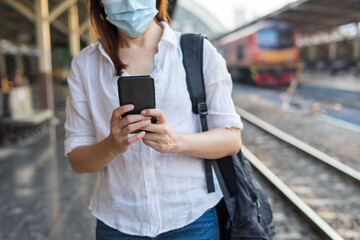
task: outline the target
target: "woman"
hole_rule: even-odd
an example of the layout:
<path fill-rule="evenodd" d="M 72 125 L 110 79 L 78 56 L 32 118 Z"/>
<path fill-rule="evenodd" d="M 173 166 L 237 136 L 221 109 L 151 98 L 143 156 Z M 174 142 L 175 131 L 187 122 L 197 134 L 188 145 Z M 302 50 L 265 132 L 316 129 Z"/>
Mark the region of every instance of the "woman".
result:
<path fill-rule="evenodd" d="M 167 24 L 167 0 L 89 0 L 89 6 L 92 23 L 98 36 L 98 42 L 86 48 L 74 58 L 68 80 L 71 93 L 67 100 L 66 111 L 67 117 L 65 125 L 66 134 L 65 151 L 74 170 L 79 173 L 98 172 L 98 178 L 89 208 L 97 220 L 96 239 L 219 239 L 219 233 L 215 205 L 223 198 L 218 183 L 215 179 L 215 193 L 207 193 L 203 159 L 213 159 L 237 153 L 241 146 L 240 130 L 242 126 L 240 118 L 236 113 L 231 97 L 232 83 L 224 60 L 207 39 L 204 44 L 204 74 L 209 112 L 208 119 L 209 131 L 200 133 L 199 117 L 191 112 L 191 103 L 187 89 L 181 51 L 179 42 L 180 33 L 173 31 Z M 121 119 L 121 115 L 133 109 L 132 105 L 118 106 L 117 77 L 129 75 L 151 75 L 155 80 L 155 88 L 157 109 L 148 109 L 137 115 L 130 115 Z M 156 117 L 156 124 L 151 124 L 150 117 Z M 138 129 L 143 130 L 137 134 L 129 134 Z"/>

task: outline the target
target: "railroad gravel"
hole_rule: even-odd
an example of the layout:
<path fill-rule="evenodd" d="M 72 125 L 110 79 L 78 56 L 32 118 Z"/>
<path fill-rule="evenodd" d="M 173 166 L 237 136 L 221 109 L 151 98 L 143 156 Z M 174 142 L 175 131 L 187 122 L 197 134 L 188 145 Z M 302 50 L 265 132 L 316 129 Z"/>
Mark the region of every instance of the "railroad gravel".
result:
<path fill-rule="evenodd" d="M 315 162 L 312 158 L 275 138 L 244 120 L 245 127 L 242 132 L 243 143 L 276 174 L 301 198 L 308 204 L 343 237 L 350 240 L 360 239 L 360 187 L 352 181 L 340 175 L 335 171 L 324 165 Z M 360 133 L 354 132 L 332 124 L 320 121 L 315 117 L 321 113 L 315 112 L 310 109 L 291 109 L 287 111 L 282 111 L 280 97 L 276 98 L 273 92 L 266 89 L 260 89 L 257 93 L 253 91 L 247 92 L 235 85 L 233 96 L 235 104 L 285 132 L 326 153 L 355 169 L 360 170 L 359 158 L 360 154 Z M 277 217 L 279 209 L 273 205 L 275 222 Z M 309 234 L 311 240 L 313 235 Z"/>
<path fill-rule="evenodd" d="M 281 95 L 272 90 L 266 89 L 252 90 L 248 92 L 249 86 L 234 85 L 233 97 L 235 105 L 251 113 L 276 127 L 285 132 L 314 147 L 360 172 L 360 133 L 346 129 L 336 125 L 319 120 L 317 117 L 324 115 L 313 107 L 303 108 L 294 108 L 284 111 L 281 106 Z"/>
<path fill-rule="evenodd" d="M 280 196 L 268 182 L 266 182 L 264 178 L 254 169 L 254 173 L 257 180 L 258 179 L 267 196 L 273 212 L 273 217 L 274 223 L 276 227 L 276 233 L 273 240 L 322 240 L 318 233 L 308 224 L 304 224 L 304 219 L 299 216 L 299 212 Z"/>
<path fill-rule="evenodd" d="M 360 239 L 360 189 L 358 184 L 351 180 L 341 175 L 334 170 L 324 165 L 319 163 L 311 157 L 304 153 L 271 136 L 262 130 L 245 121 L 245 127 L 243 132 L 245 136 L 243 140 L 244 144 L 268 167 L 293 191 L 321 217 L 344 238 L 351 240 Z"/>

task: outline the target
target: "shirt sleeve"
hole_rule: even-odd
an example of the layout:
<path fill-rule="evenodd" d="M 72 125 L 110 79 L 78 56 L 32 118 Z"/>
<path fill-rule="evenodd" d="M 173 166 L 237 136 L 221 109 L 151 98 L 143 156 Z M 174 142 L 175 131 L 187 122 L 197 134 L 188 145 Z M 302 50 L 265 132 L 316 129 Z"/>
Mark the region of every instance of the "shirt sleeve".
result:
<path fill-rule="evenodd" d="M 85 145 L 90 145 L 96 143 L 96 139 L 95 130 L 87 99 L 86 97 L 86 93 L 77 62 L 77 58 L 75 57 L 72 62 L 70 72 L 68 78 L 68 82 L 70 93 L 66 100 L 66 120 L 64 125 L 65 131 L 64 152 L 65 156 L 77 147 Z"/>
<path fill-rule="evenodd" d="M 216 128 L 237 128 L 242 129 L 243 125 L 240 117 L 236 111 L 231 95 L 232 91 L 232 79 L 227 69 L 225 60 L 217 51 L 215 47 L 206 39 L 204 40 L 203 67 L 204 77 L 206 92 L 206 99 L 208 106 L 208 115 L 207 120 L 209 129 Z"/>

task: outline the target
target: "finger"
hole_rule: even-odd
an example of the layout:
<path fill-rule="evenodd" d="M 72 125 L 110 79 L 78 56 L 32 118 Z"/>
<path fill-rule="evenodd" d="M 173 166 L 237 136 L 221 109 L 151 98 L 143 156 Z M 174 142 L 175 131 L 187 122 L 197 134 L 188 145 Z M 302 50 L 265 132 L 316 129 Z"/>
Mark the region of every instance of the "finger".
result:
<path fill-rule="evenodd" d="M 162 126 L 160 125 L 155 124 L 151 124 L 145 127 L 141 128 L 141 130 L 144 130 L 148 132 L 155 133 L 162 133 Z"/>
<path fill-rule="evenodd" d="M 158 149 L 158 144 L 156 142 L 149 140 L 143 140 L 144 144 L 156 150 Z"/>
<path fill-rule="evenodd" d="M 151 118 L 152 117 L 148 117 L 138 114 L 131 114 L 129 115 L 128 115 L 122 119 L 121 120 L 119 123 L 120 128 L 124 128 L 130 124 L 137 122 L 146 120 L 150 120 Z"/>
<path fill-rule="evenodd" d="M 166 122 L 166 120 L 162 110 L 158 109 L 146 109 L 141 112 L 142 115 L 156 117 L 157 121 L 157 124 L 160 124 Z"/>
<path fill-rule="evenodd" d="M 150 140 L 156 142 L 160 142 L 162 139 L 161 135 L 154 133 L 147 132 L 146 136 L 142 139 L 145 140 Z"/>
<path fill-rule="evenodd" d="M 111 122 L 115 122 L 120 120 L 121 116 L 122 115 L 127 112 L 129 112 L 133 110 L 134 109 L 134 105 L 130 104 L 126 105 L 124 105 L 117 108 L 113 110 L 112 116 L 111 118 Z"/>
<path fill-rule="evenodd" d="M 137 123 L 130 124 L 124 128 L 123 129 L 122 133 L 125 135 L 127 135 L 133 132 L 134 131 L 147 126 L 150 124 L 151 124 L 151 120 L 144 120 L 146 121 L 135 122 Z"/>
<path fill-rule="evenodd" d="M 145 132 L 146 131 L 143 131 L 133 136 L 127 138 L 126 141 L 129 145 L 130 145 L 141 139 L 146 135 Z"/>

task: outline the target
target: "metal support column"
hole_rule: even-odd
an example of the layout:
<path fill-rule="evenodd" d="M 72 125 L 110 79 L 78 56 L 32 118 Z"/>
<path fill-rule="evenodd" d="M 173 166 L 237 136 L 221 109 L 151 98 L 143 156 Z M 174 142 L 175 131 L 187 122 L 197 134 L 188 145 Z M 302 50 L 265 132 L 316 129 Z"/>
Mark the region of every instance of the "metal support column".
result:
<path fill-rule="evenodd" d="M 308 54 L 310 62 L 314 62 L 316 58 L 316 50 L 317 50 L 315 45 L 310 45 L 308 48 Z"/>
<path fill-rule="evenodd" d="M 353 60 L 355 61 L 359 61 L 360 59 L 360 23 L 358 24 L 357 25 L 357 33 L 353 43 L 354 44 L 353 47 L 354 53 L 353 51 L 354 56 L 353 54 Z"/>
<path fill-rule="evenodd" d="M 335 61 L 337 58 L 337 42 L 333 40 L 333 41 L 329 43 L 329 60 L 331 61 Z"/>
<path fill-rule="evenodd" d="M 76 3 L 70 7 L 68 11 L 68 18 L 69 38 L 70 52 L 73 57 L 77 55 L 80 51 L 80 32 L 79 21 L 78 8 Z"/>
<path fill-rule="evenodd" d="M 35 13 L 35 18 L 36 36 L 37 46 L 40 51 L 39 61 L 39 65 L 38 67 L 42 90 L 43 96 L 44 107 L 51 109 L 54 114 L 54 95 L 53 90 L 52 69 L 51 46 L 50 30 L 49 15 L 48 0 L 35 0 L 35 7 L 34 5 Z"/>
<path fill-rule="evenodd" d="M 23 74 L 24 69 L 23 56 L 19 51 L 16 56 L 16 72 L 19 73 L 17 72 L 22 72 Z"/>
<path fill-rule="evenodd" d="M 37 58 L 38 60 L 37 56 L 30 56 L 30 71 L 31 75 L 34 75 L 37 71 L 37 60 L 38 62 Z"/>
<path fill-rule="evenodd" d="M 7 72 L 6 63 L 5 54 L 1 52 L 0 53 L 0 80 L 2 80 L 5 76 L 6 78 Z"/>
<path fill-rule="evenodd" d="M 15 74 L 16 72 L 15 78 L 15 82 L 16 86 L 22 86 L 24 83 L 24 69 L 23 56 L 21 52 L 20 53 L 19 51 L 15 57 Z"/>

